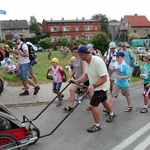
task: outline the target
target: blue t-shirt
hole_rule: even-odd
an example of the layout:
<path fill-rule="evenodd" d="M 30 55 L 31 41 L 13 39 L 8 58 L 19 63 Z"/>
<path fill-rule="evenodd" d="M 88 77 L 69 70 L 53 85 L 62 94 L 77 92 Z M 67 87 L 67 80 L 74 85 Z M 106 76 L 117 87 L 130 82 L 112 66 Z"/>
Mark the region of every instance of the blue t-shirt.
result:
<path fill-rule="evenodd" d="M 125 56 L 124 58 L 125 62 L 129 67 L 130 65 L 130 63 L 133 57 L 134 57 L 134 52 L 133 54 L 132 50 L 126 49 L 125 51 L 121 50 L 120 51 L 120 52 L 124 52 Z"/>
<path fill-rule="evenodd" d="M 124 61 L 122 64 L 118 64 L 117 70 L 116 71 L 116 75 L 123 76 L 129 75 L 131 72 L 129 67 Z M 128 88 L 129 86 L 129 80 L 128 82 L 129 78 L 121 79 L 116 78 L 114 83 L 119 86 L 121 87 Z"/>
<path fill-rule="evenodd" d="M 148 77 L 144 79 L 143 80 L 144 84 L 150 83 L 150 64 L 149 64 L 145 62 L 144 61 L 142 68 L 142 74 L 144 74 Z"/>

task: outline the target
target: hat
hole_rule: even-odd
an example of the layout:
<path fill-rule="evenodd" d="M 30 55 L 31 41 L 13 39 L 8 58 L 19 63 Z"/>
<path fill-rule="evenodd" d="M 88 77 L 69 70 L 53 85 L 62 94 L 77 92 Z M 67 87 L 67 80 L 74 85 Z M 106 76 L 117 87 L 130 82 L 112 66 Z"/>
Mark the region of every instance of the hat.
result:
<path fill-rule="evenodd" d="M 90 44 L 87 45 L 87 47 L 93 48 L 94 46 L 94 45 L 90 43 Z"/>
<path fill-rule="evenodd" d="M 110 50 L 112 48 L 116 48 L 116 46 L 114 42 L 110 42 L 109 45 Z"/>
<path fill-rule="evenodd" d="M 7 45 L 3 46 L 6 48 L 9 48 L 9 46 Z"/>
<path fill-rule="evenodd" d="M 51 62 L 55 62 L 55 63 L 59 64 L 59 60 L 57 58 L 53 58 L 51 61 Z"/>
<path fill-rule="evenodd" d="M 147 58 L 150 59 L 150 53 L 145 53 L 147 54 L 143 54 L 141 55 Z"/>
<path fill-rule="evenodd" d="M 78 48 L 78 53 L 90 53 L 88 50 L 87 46 L 83 45 Z"/>
<path fill-rule="evenodd" d="M 126 55 L 122 52 L 117 52 L 116 57 L 120 57 L 118 56 L 124 57 Z"/>
<path fill-rule="evenodd" d="M 14 42 L 21 37 L 17 34 L 15 34 L 12 39 L 13 43 Z"/>

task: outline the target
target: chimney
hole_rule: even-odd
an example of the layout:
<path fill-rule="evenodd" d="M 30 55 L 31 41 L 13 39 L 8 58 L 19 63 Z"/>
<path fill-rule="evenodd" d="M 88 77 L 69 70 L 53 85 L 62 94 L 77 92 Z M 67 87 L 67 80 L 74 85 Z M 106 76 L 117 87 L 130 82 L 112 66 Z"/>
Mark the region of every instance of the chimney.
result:
<path fill-rule="evenodd" d="M 53 20 L 51 17 L 51 22 Z"/>
<path fill-rule="evenodd" d="M 64 17 L 62 17 L 62 20 L 64 20 Z"/>
<path fill-rule="evenodd" d="M 78 17 L 76 17 L 76 20 L 78 20 Z"/>
<path fill-rule="evenodd" d="M 138 14 L 134 14 L 134 16 L 138 16 Z"/>
<path fill-rule="evenodd" d="M 84 16 L 83 18 L 82 16 L 82 20 L 85 20 Z"/>

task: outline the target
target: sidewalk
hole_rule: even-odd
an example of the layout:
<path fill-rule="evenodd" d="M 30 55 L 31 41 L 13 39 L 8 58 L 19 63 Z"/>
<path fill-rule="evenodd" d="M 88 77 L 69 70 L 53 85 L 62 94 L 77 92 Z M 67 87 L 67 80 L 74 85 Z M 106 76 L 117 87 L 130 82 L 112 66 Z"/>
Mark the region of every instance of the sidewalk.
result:
<path fill-rule="evenodd" d="M 4 104 L 5 105 L 23 104 L 41 103 L 48 102 L 52 101 L 56 96 L 57 95 L 53 93 L 52 89 L 52 85 L 51 83 L 49 84 L 44 84 L 40 85 L 41 90 L 40 88 L 38 95 L 37 93 L 37 95 L 33 95 L 34 91 L 33 87 L 31 85 L 29 88 L 30 95 L 28 96 L 19 96 L 20 93 L 24 91 L 20 89 L 22 88 L 21 86 L 17 87 L 13 87 L 8 85 L 4 90 L 1 95 L 0 98 L 0 103 Z M 67 87 L 63 92 L 64 95 L 66 96 L 63 98 L 67 100 L 69 96 L 69 87 Z M 61 89 L 62 90 L 69 84 L 67 83 L 63 83 Z"/>
<path fill-rule="evenodd" d="M 0 103 L 1 103 L 5 105 L 19 105 L 17 104 L 24 105 L 36 105 L 44 103 L 48 103 L 53 100 L 56 96 L 57 95 L 53 93 L 52 88 L 52 83 L 48 83 L 50 84 L 42 84 L 40 85 L 41 89 L 40 89 L 38 94 L 37 95 L 33 95 L 34 91 L 33 87 L 31 85 L 29 89 L 30 95 L 28 96 L 19 96 L 20 93 L 24 91 L 20 89 L 22 88 L 21 86 L 17 87 L 10 86 L 8 85 L 4 90 L 0 97 Z M 141 87 L 142 90 L 143 84 L 140 82 L 142 81 L 140 81 L 133 84 L 131 84 L 130 90 L 135 92 L 137 87 Z M 62 92 L 65 95 L 64 99 L 65 101 L 68 100 L 69 96 L 69 86 Z M 69 84 L 67 83 L 63 83 L 61 89 L 62 90 Z M 110 95 L 108 91 L 108 93 L 108 98 Z M 57 102 L 57 99 L 56 100 Z"/>

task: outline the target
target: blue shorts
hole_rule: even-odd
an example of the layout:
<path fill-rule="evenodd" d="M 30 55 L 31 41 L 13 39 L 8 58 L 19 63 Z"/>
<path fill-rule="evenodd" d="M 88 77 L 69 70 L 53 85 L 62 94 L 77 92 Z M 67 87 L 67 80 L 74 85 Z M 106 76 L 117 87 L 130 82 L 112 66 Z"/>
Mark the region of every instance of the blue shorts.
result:
<path fill-rule="evenodd" d="M 28 74 L 30 67 L 30 61 L 29 63 L 21 64 L 19 64 L 19 65 L 20 78 L 23 80 L 27 80 L 28 78 Z"/>
<path fill-rule="evenodd" d="M 55 90 L 59 91 L 61 87 L 62 83 L 63 82 L 57 82 L 59 83 L 53 82 L 53 90 Z"/>
<path fill-rule="evenodd" d="M 33 68 L 31 64 L 30 63 L 29 72 L 33 73 L 31 72 L 33 72 Z"/>

